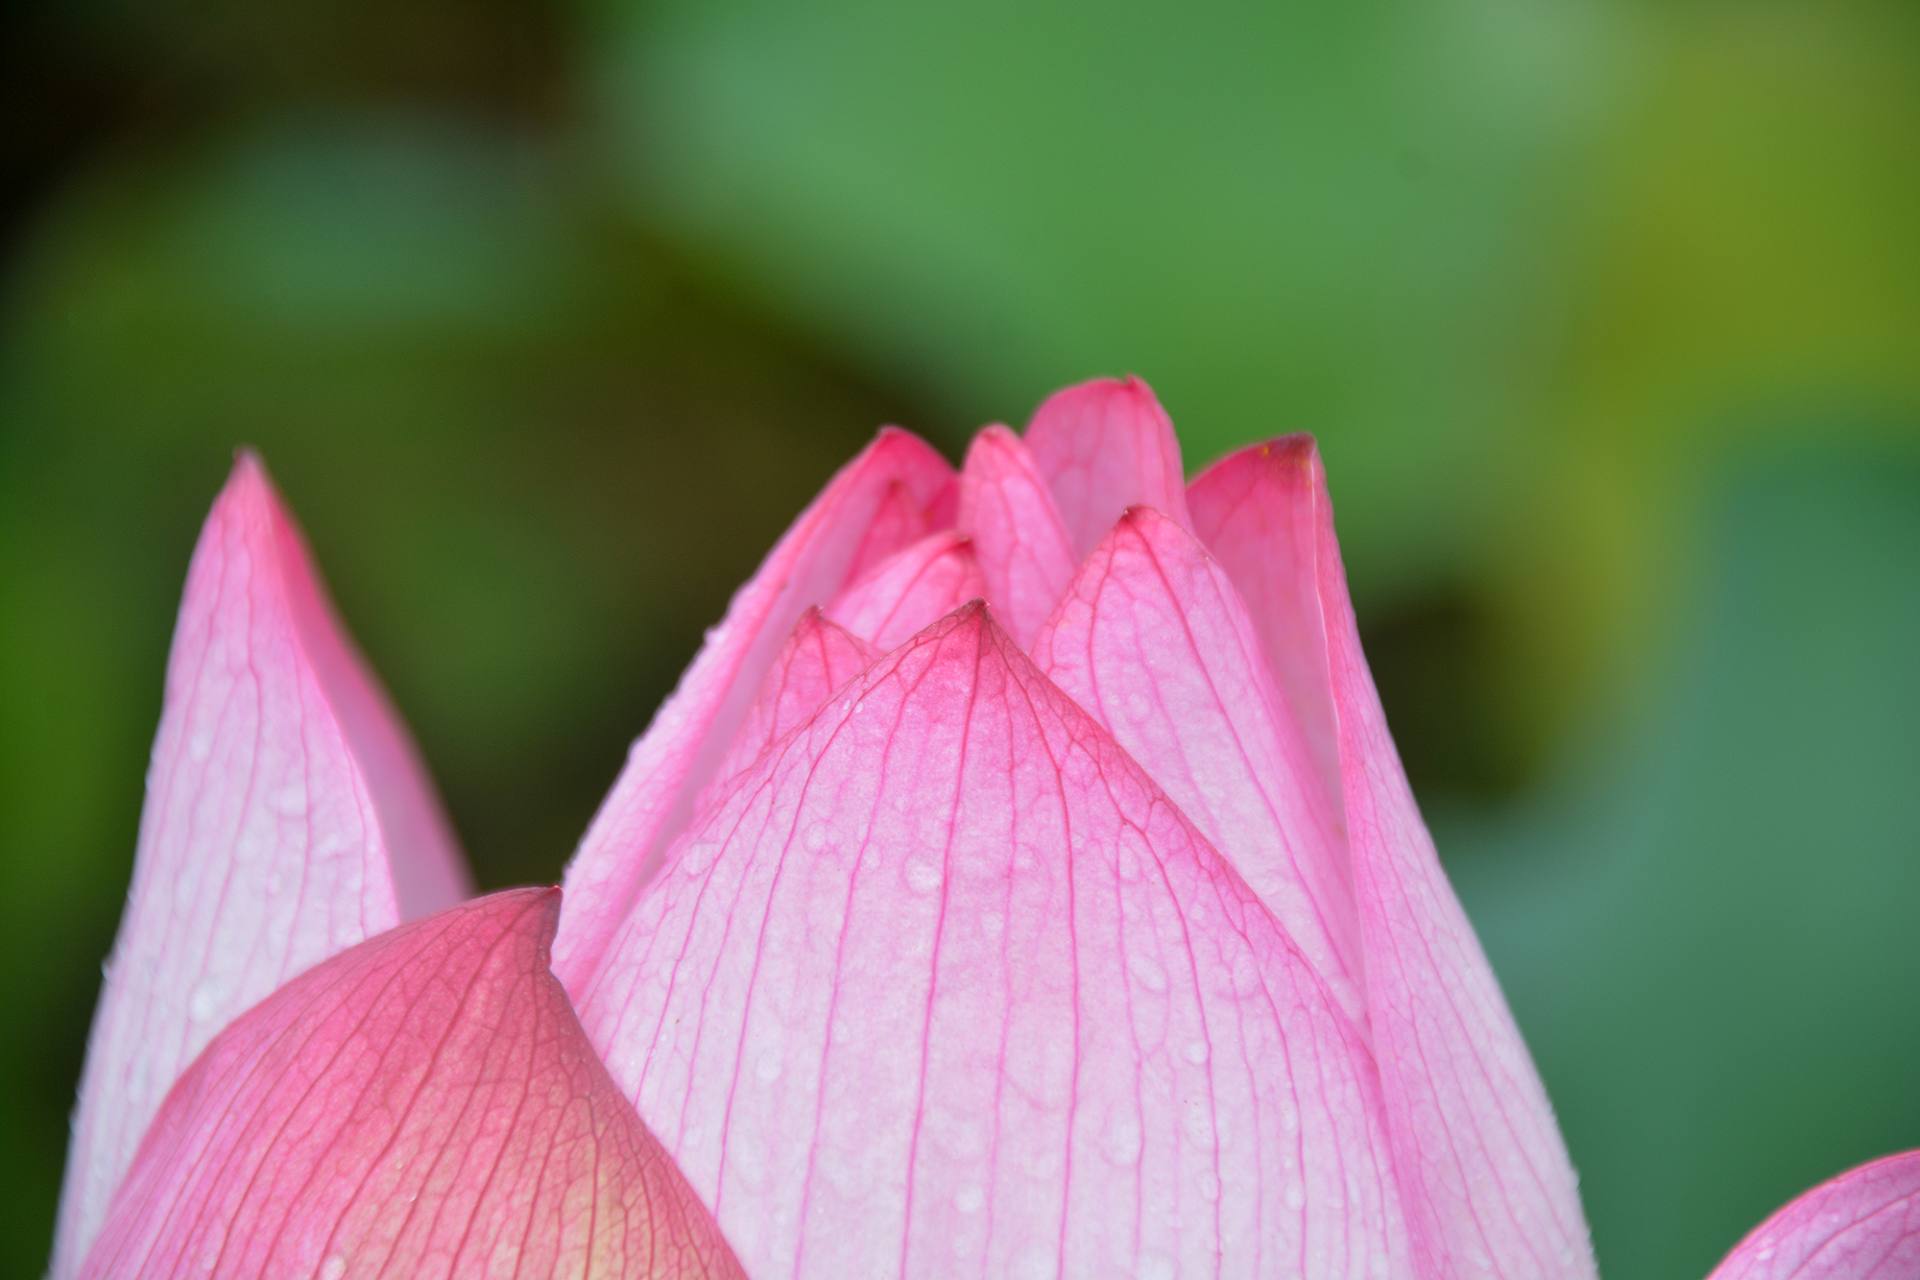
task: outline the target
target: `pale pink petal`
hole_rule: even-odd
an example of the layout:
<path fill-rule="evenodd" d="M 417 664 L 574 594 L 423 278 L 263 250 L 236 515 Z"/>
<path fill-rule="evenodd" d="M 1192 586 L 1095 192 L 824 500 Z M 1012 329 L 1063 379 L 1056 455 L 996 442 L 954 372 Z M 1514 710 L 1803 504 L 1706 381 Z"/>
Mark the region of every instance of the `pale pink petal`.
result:
<path fill-rule="evenodd" d="M 182 1077 L 153 1124 L 82 1274 L 98 1278 L 235 1276 L 312 1277 L 685 1277 L 741 1274 L 708 1214 L 608 1077 L 546 963 L 560 902 L 554 890 L 519 890 L 486 898 L 378 936 L 293 979 L 222 1032 Z"/>
<path fill-rule="evenodd" d="M 1029 645 L 1070 582 L 1077 560 L 1056 506 L 1024 443 L 1005 427 L 995 425 L 980 431 L 971 445 L 960 477 L 959 529 L 973 538 L 991 604 L 998 618 L 1020 645 Z"/>
<path fill-rule="evenodd" d="M 1348 1012 L 1365 1022 L 1358 930 L 1337 801 L 1326 794 L 1298 727 L 1280 703 L 1246 610 L 1223 570 L 1186 531 L 1157 511 L 1136 507 L 1118 522 L 1085 564 L 1033 649 L 1035 664 L 1109 730 L 1255 890 Z"/>
<path fill-rule="evenodd" d="M 1296 434 L 1232 456 L 1209 467 L 1192 484 L 1187 495 L 1195 532 L 1230 573 L 1247 607 L 1276 681 L 1319 766 L 1329 794 L 1337 798 L 1341 785 L 1316 566 L 1321 514 L 1312 485 L 1316 470 L 1307 462 L 1316 447 L 1311 437 Z"/>
<path fill-rule="evenodd" d="M 1269 635 L 1285 637 L 1319 615 L 1328 669 L 1326 684 L 1340 766 L 1372 1032 L 1400 1185 L 1418 1248 L 1436 1276 L 1483 1275 L 1517 1278 L 1591 1276 L 1595 1270 L 1574 1176 L 1550 1104 L 1477 938 L 1447 880 L 1404 775 L 1359 644 L 1319 458 L 1310 441 L 1298 438 L 1247 449 L 1222 462 L 1195 487 L 1201 525 L 1222 538 L 1213 547 L 1245 598 L 1268 615 Z M 1278 531 L 1263 543 L 1257 530 Z"/>
<path fill-rule="evenodd" d="M 773 743 L 814 716 L 830 695 L 867 667 L 877 655 L 868 645 L 814 608 L 805 612 L 764 681 L 744 727 L 737 735 L 716 778 L 724 781 L 754 762 Z"/>
<path fill-rule="evenodd" d="M 1132 376 L 1122 379 L 1097 379 L 1058 391 L 1039 407 L 1026 430 L 1025 440 L 1038 470 L 1050 486 L 1066 530 L 1078 556 L 1090 551 L 1129 505 L 1146 505 L 1161 511 L 1183 525 L 1190 525 L 1185 500 L 1181 456 L 1170 420 L 1146 382 Z"/>
<path fill-rule="evenodd" d="M 73 1274 L 152 1115 L 181 1069 L 228 1020 L 293 974 L 398 922 L 455 902 L 465 893 L 465 872 L 437 800 L 407 735 L 337 620 L 300 537 L 256 458 L 243 454 L 210 514 L 193 557 L 169 659 L 165 704 L 149 770 L 132 886 L 95 1020 L 75 1118 L 51 1275 Z"/>
<path fill-rule="evenodd" d="M 965 602 L 985 596 L 986 586 L 973 546 L 964 535 L 951 531 L 931 535 L 897 552 L 832 601 L 825 610 L 825 616 L 884 653 Z"/>
<path fill-rule="evenodd" d="M 894 651 L 745 774 L 676 850 L 676 869 L 650 883 L 580 1005 L 590 1037 L 754 1274 L 822 1276 L 1227 1275 L 1345 1277 L 1407 1274 L 1410 1261 L 1366 1047 L 1258 900 L 1126 755 L 974 604 Z"/>
<path fill-rule="evenodd" d="M 1709 1280 L 1909 1280 L 1920 1275 L 1920 1150 L 1871 1161 L 1802 1194 L 1753 1231 L 1713 1272 Z"/>
<path fill-rule="evenodd" d="M 727 613 L 643 736 L 634 745 L 624 768 L 566 871 L 567 898 L 555 947 L 555 970 L 570 989 L 578 990 L 596 965 L 608 938 L 691 815 L 695 798 L 714 777 L 768 670 L 804 609 L 832 600 L 861 563 L 876 564 L 900 548 L 894 541 L 920 532 L 900 512 L 904 501 L 923 505 L 930 523 L 955 501 L 953 470 L 934 450 L 906 432 L 887 428 L 861 455 L 840 471 L 779 542 L 752 579 L 737 592 Z"/>

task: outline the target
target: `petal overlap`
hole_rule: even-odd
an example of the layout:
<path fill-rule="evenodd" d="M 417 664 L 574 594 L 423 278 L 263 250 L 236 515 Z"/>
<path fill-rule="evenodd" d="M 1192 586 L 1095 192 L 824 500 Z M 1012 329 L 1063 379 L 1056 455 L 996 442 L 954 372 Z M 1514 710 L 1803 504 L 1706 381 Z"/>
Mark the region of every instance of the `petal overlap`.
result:
<path fill-rule="evenodd" d="M 986 584 L 970 539 L 950 529 L 918 540 L 877 565 L 870 574 L 851 585 L 828 604 L 824 615 L 879 651 L 889 650 L 966 601 L 985 596 Z"/>
<path fill-rule="evenodd" d="M 614 1076 L 708 1204 L 750 1272 L 778 1275 L 1402 1275 L 1410 1261 L 1368 1053 L 1348 1019 L 1250 890 L 1094 721 L 1051 685 L 977 604 L 956 612 L 882 660 L 737 781 L 675 849 L 672 869 L 651 883 L 581 1000 L 582 1019 Z"/>
<path fill-rule="evenodd" d="M 465 892 L 465 875 L 449 829 L 409 738 L 337 620 L 300 537 L 257 459 L 243 454 L 208 518 L 193 557 L 169 660 L 165 703 L 153 753 L 131 888 L 95 1020 L 75 1120 L 51 1275 L 73 1275 L 148 1122 L 180 1071 L 231 1017 L 301 970 L 400 921 L 451 904 Z"/>
<path fill-rule="evenodd" d="M 1432 1276 L 1591 1276 L 1595 1271 L 1573 1171 L 1543 1087 L 1471 926 L 1446 878 L 1397 756 L 1360 644 L 1342 569 L 1320 457 L 1309 439 L 1297 437 L 1243 450 L 1217 464 L 1194 485 L 1195 521 L 1271 638 L 1319 629 L 1326 662 L 1325 686 L 1359 919 L 1369 1018 L 1397 1171 L 1415 1239 Z"/>
<path fill-rule="evenodd" d="M 1039 474 L 1047 481 L 1076 555 L 1089 553 L 1128 506 L 1151 506 L 1184 525 L 1189 523 L 1180 450 L 1169 417 L 1145 382 L 1132 376 L 1121 379 L 1099 378 L 1057 391 L 1037 409 L 1023 436 Z"/>
<path fill-rule="evenodd" d="M 1074 575 L 1077 558 L 1054 501 L 1024 442 L 1003 426 L 988 426 L 976 436 L 967 453 L 960 480 L 958 521 L 961 531 L 973 538 L 989 599 L 1003 624 L 1019 644 L 1030 645 Z"/>
<path fill-rule="evenodd" d="M 877 655 L 869 645 L 813 608 L 804 613 L 763 682 L 747 720 L 730 747 L 728 758 L 715 777 L 727 781 L 754 761 L 776 741 L 811 718 L 832 693 L 864 670 Z"/>
<path fill-rule="evenodd" d="M 220 1034 L 181 1079 L 155 1121 L 82 1274 L 90 1280 L 200 1276 L 404 1277 L 419 1280 L 473 1277 L 721 1277 L 741 1274 L 710 1218 L 605 1073 L 547 964 L 559 903 L 554 890 L 519 890 L 487 897 L 376 937 L 295 978 Z"/>
<path fill-rule="evenodd" d="M 573 990 L 589 980 L 609 937 L 694 811 L 695 799 L 716 776 L 769 668 L 804 610 L 832 600 L 853 579 L 952 518 L 956 481 L 951 467 L 930 447 L 906 432 L 889 428 L 833 478 L 737 594 L 675 691 L 639 740 L 566 871 L 567 900 L 555 946 L 555 970 Z"/>
<path fill-rule="evenodd" d="M 1360 1026 L 1366 1024 L 1358 932 L 1340 817 L 1314 768 L 1304 736 L 1278 697 L 1252 626 L 1231 581 L 1189 532 L 1154 510 L 1138 506 L 1123 516 L 1086 562 L 1033 648 L 1036 665 L 1103 725 L 1246 879 Z"/>

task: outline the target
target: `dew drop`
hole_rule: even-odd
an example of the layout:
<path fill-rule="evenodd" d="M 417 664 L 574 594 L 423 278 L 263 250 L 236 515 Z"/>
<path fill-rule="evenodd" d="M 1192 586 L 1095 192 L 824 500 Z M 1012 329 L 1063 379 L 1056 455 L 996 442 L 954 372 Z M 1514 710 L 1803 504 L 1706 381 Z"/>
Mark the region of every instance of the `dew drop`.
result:
<path fill-rule="evenodd" d="M 1187 1062 L 1197 1065 L 1205 1063 L 1208 1059 L 1210 1052 L 1207 1042 L 1201 1039 L 1195 1039 L 1187 1043 L 1183 1050 L 1183 1056 Z"/>
<path fill-rule="evenodd" d="M 771 1084 L 779 1078 L 783 1066 L 781 1052 L 777 1049 L 772 1047 L 761 1050 L 756 1059 L 754 1069 L 756 1078 L 762 1083 Z"/>
<path fill-rule="evenodd" d="M 336 1254 L 327 1257 L 322 1263 L 317 1274 L 318 1280 L 342 1280 L 346 1272 L 346 1261 L 343 1256 Z"/>
<path fill-rule="evenodd" d="M 719 847 L 716 841 L 698 840 L 689 843 L 682 847 L 679 857 L 680 867 L 683 873 L 689 876 L 697 876 L 705 873 L 718 856 Z"/>
<path fill-rule="evenodd" d="M 304 816 L 307 810 L 307 794 L 303 784 L 297 781 L 274 789 L 268 796 L 269 807 L 276 813 L 284 817 L 297 818 Z"/>
<path fill-rule="evenodd" d="M 1157 958 L 1144 951 L 1136 951 L 1129 958 L 1129 973 L 1140 987 L 1151 992 L 1165 991 L 1167 984 L 1167 975 Z"/>
<path fill-rule="evenodd" d="M 1298 1211 L 1304 1207 L 1305 1201 L 1305 1193 L 1303 1185 L 1298 1179 L 1289 1181 L 1284 1193 L 1285 1203 L 1290 1210 Z"/>
<path fill-rule="evenodd" d="M 954 1197 L 953 1203 L 956 1210 L 963 1214 L 971 1214 L 977 1212 L 984 1206 L 985 1200 L 984 1190 L 977 1184 L 966 1184 L 959 1188 Z"/>
<path fill-rule="evenodd" d="M 939 866 L 928 860 L 914 857 L 906 862 L 903 873 L 906 885 L 913 892 L 923 894 L 929 893 L 940 887 L 942 876 Z"/>
<path fill-rule="evenodd" d="M 1026 1246 L 1011 1260 L 1010 1275 L 1017 1280 L 1054 1280 L 1057 1275 L 1057 1246 L 1036 1242 Z"/>
<path fill-rule="evenodd" d="M 828 850 L 831 843 L 831 833 L 824 823 L 813 823 L 807 829 L 803 838 L 804 846 L 809 853 L 820 854 Z"/>
<path fill-rule="evenodd" d="M 211 734 L 203 728 L 198 728 L 190 734 L 187 746 L 190 759 L 195 762 L 204 762 L 210 755 L 212 744 Z"/>
<path fill-rule="evenodd" d="M 1113 1163 L 1119 1165 L 1130 1165 L 1138 1161 L 1142 1147 L 1142 1130 L 1137 1116 L 1128 1111 L 1116 1113 L 1108 1123 L 1103 1143 L 1104 1154 Z"/>
<path fill-rule="evenodd" d="M 208 981 L 202 981 L 193 988 L 189 998 L 188 1012 L 191 1019 L 197 1022 L 208 1022 L 214 1017 L 218 1009 L 219 997 L 214 985 Z"/>

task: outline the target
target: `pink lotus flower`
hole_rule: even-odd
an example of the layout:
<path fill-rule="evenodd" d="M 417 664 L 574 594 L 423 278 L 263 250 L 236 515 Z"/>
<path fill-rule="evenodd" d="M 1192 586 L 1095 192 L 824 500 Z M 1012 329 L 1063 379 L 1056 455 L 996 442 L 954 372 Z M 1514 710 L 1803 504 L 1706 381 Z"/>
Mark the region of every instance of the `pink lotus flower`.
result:
<path fill-rule="evenodd" d="M 1415 808 L 1354 633 L 1319 457 L 1305 437 L 1245 449 L 1186 485 L 1170 423 L 1144 384 L 1131 380 L 1073 387 L 1045 403 L 1023 439 L 995 426 L 977 436 L 959 473 L 912 436 L 889 430 L 832 481 L 748 583 L 643 738 L 567 871 L 565 891 L 516 891 L 469 901 L 454 843 L 409 741 L 342 631 L 261 467 L 244 456 L 202 534 L 176 633 L 132 890 L 89 1049 L 56 1241 L 53 1276 L 1008 1275 L 1588 1276 L 1594 1269 L 1574 1177 L 1540 1082 Z M 1910 1275 L 1920 1255 L 1920 1154 L 1872 1164 L 1789 1205 L 1723 1263 L 1719 1278 Z"/>

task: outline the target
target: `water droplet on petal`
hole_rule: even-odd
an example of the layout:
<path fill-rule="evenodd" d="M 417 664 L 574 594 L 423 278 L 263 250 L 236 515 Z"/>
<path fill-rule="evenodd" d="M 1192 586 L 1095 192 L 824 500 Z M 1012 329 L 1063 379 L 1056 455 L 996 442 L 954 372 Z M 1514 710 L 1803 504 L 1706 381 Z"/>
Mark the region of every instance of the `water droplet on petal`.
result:
<path fill-rule="evenodd" d="M 1110 1120 L 1103 1140 L 1103 1150 L 1109 1160 L 1118 1165 L 1131 1165 L 1139 1159 L 1142 1147 L 1142 1132 L 1138 1117 L 1130 1111 L 1118 1111 Z"/>
<path fill-rule="evenodd" d="M 1156 957 L 1145 951 L 1135 951 L 1129 958 L 1129 972 L 1138 986 L 1150 992 L 1160 992 L 1166 990 L 1168 976 Z"/>
<path fill-rule="evenodd" d="M 218 1009 L 219 995 L 211 981 L 202 981 L 194 987 L 189 997 L 188 1012 L 191 1019 L 197 1022 L 208 1022 L 214 1017 Z"/>

